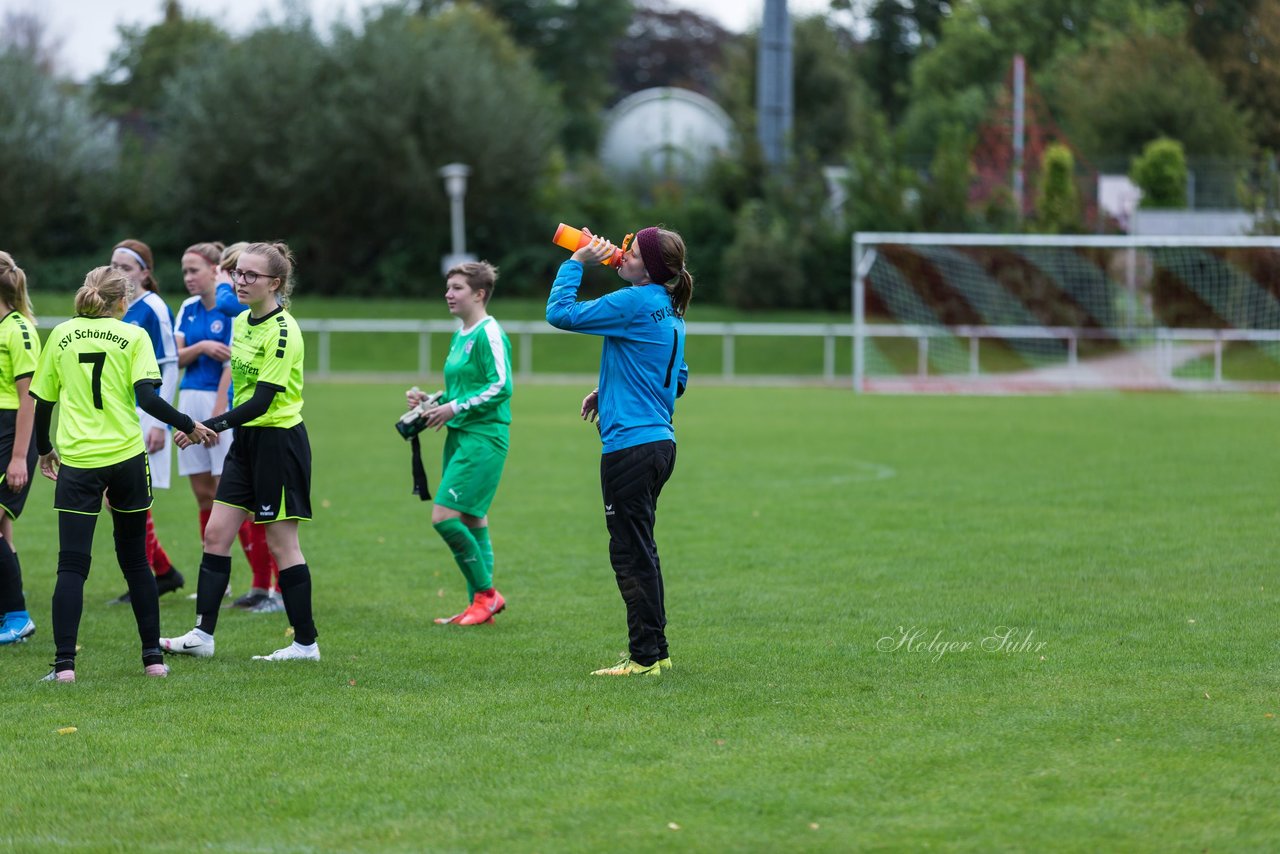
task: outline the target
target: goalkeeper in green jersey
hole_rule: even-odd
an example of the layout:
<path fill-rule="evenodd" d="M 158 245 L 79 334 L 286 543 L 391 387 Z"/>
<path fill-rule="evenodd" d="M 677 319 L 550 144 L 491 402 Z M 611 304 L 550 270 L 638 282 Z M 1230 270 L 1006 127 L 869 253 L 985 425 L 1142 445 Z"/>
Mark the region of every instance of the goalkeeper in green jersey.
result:
<path fill-rule="evenodd" d="M 424 413 L 425 426 L 436 429 L 447 426 L 441 478 L 432 512 L 432 525 L 449 547 L 467 583 L 470 605 L 456 615 L 435 619 L 438 624 L 474 625 L 488 623 L 505 608 L 505 600 L 493 585 L 494 554 L 489 535 L 487 512 L 498 487 L 509 446 L 510 400 L 513 388 L 508 337 L 486 310 L 497 280 L 497 270 L 486 262 L 469 262 L 454 267 L 447 272 L 445 297 L 450 313 L 459 319 L 463 326 L 454 334 L 444 368 L 445 394 L 440 404 Z M 410 409 L 419 405 L 428 395 L 414 389 L 406 393 Z"/>

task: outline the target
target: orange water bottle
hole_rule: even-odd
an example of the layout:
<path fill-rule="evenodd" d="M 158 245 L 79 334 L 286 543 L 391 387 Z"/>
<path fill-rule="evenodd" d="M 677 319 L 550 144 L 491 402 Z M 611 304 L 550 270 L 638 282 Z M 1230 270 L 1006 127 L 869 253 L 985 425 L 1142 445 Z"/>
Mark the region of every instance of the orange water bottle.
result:
<path fill-rule="evenodd" d="M 573 252 L 589 244 L 592 238 L 579 229 L 560 223 L 553 238 L 553 243 Z M 606 266 L 616 266 L 621 263 L 624 254 L 628 247 L 634 235 L 626 234 L 620 249 L 616 249 L 613 255 L 601 262 Z"/>

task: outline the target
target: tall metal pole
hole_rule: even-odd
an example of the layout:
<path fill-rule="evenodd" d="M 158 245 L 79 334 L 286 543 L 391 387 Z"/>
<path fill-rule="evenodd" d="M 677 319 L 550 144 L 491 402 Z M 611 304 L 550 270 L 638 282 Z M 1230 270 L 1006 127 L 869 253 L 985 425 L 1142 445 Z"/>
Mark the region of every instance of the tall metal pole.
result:
<path fill-rule="evenodd" d="M 1025 207 L 1025 169 L 1024 158 L 1025 136 L 1025 59 L 1020 53 L 1014 56 L 1013 75 L 1013 194 L 1019 222 L 1023 218 Z"/>
<path fill-rule="evenodd" d="M 775 170 L 785 163 L 793 117 L 792 44 L 791 23 L 785 0 L 765 0 L 764 13 L 758 46 L 757 92 L 758 138 L 767 164 Z"/>

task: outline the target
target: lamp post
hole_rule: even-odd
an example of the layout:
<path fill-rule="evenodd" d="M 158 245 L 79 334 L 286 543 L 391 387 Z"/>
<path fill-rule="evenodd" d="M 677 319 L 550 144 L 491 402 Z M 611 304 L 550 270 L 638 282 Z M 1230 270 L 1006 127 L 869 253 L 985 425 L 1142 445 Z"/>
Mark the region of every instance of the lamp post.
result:
<path fill-rule="evenodd" d="M 470 167 L 461 163 L 450 163 L 440 169 L 439 174 L 444 180 L 446 192 L 450 200 L 451 228 L 451 252 L 442 258 L 442 275 L 457 264 L 476 261 L 476 256 L 465 252 L 464 202 L 467 179 L 471 171 Z"/>

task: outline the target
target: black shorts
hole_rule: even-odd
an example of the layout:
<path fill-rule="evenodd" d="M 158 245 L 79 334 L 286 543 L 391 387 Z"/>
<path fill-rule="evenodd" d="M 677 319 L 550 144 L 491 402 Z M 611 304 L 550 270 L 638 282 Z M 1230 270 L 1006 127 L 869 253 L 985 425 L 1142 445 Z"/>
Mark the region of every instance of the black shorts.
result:
<path fill-rule="evenodd" d="M 14 519 L 19 517 L 23 509 L 29 491 L 38 455 L 36 449 L 33 435 L 29 444 L 27 455 L 28 480 L 24 489 L 14 492 L 8 483 L 6 470 L 0 467 L 0 509 Z M 0 410 L 0 462 L 9 460 L 12 453 L 16 429 L 17 410 Z"/>
<path fill-rule="evenodd" d="M 148 459 L 145 452 L 122 462 L 98 468 L 79 468 L 64 464 L 59 469 L 55 489 L 55 510 L 94 515 L 100 514 L 104 490 L 111 507 L 119 512 L 136 512 L 148 510 L 153 505 Z"/>
<path fill-rule="evenodd" d="M 310 520 L 312 516 L 310 499 L 311 457 L 309 441 L 305 425 L 301 423 L 289 428 L 263 427 L 236 427 L 234 438 L 225 461 L 215 501 L 251 512 L 256 523 L 265 523 L 290 519 Z"/>

